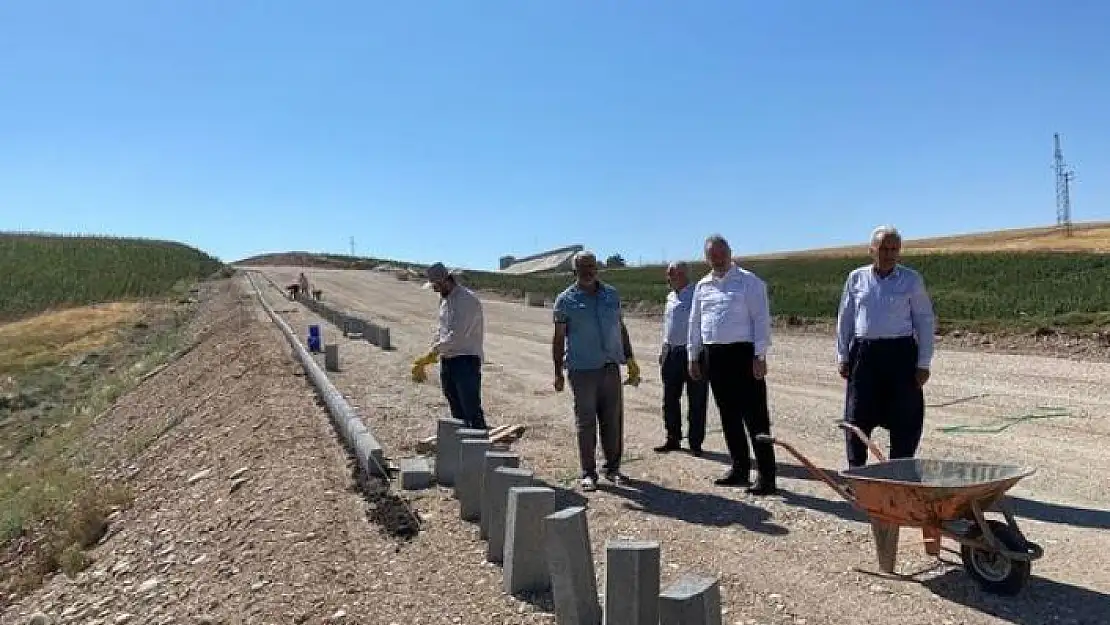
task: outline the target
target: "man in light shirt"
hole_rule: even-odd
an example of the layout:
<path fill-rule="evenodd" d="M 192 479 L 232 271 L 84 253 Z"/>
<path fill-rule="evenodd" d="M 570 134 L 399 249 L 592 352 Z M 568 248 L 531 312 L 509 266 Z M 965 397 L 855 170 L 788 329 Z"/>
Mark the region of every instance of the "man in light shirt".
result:
<path fill-rule="evenodd" d="M 448 272 L 443 263 L 435 263 L 425 273 L 431 287 L 441 296 L 439 308 L 439 328 L 431 349 L 426 355 L 416 360 L 413 365 L 413 379 L 421 382 L 424 377 L 423 368 L 439 359 L 441 387 L 448 403 L 452 417 L 461 421 L 469 428 L 487 429 L 481 398 L 481 368 L 484 355 L 484 320 L 482 302 L 470 289 L 458 284 L 455 276 Z"/>
<path fill-rule="evenodd" d="M 604 458 L 603 475 L 617 486 L 626 481 L 620 470 L 623 447 L 623 400 L 620 365 L 627 364 L 628 374 L 627 384 L 638 385 L 640 380 L 639 370 L 622 316 L 620 297 L 615 288 L 597 279 L 598 267 L 596 255 L 588 251 L 581 251 L 572 260 L 577 281 L 556 297 L 554 304 L 554 331 L 552 345 L 555 390 L 560 393 L 565 386 L 564 367 L 567 371 L 572 392 L 581 475 L 581 488 L 587 492 L 597 489 L 596 448 L 599 434 Z"/>
<path fill-rule="evenodd" d="M 759 478 L 747 491 L 755 495 L 773 494 L 776 490 L 775 454 L 772 444 L 754 440 L 757 434 L 771 434 L 765 375 L 767 370 L 766 357 L 770 343 L 771 321 L 766 283 L 755 274 L 736 265 L 728 242 L 721 235 L 711 235 L 705 242 L 705 257 L 712 271 L 699 280 L 693 292 L 688 335 L 688 364 L 691 377 L 696 379 L 707 378 L 715 399 L 732 462 L 732 469 L 714 483 L 724 486 L 749 486 L 750 463 L 746 432 L 751 437 Z"/>
<path fill-rule="evenodd" d="M 662 406 L 666 439 L 664 444 L 654 448 L 654 452 L 663 453 L 679 450 L 682 437 L 682 421 L 681 398 L 685 386 L 688 410 L 688 442 L 691 453 L 696 456 L 702 456 L 702 443 L 705 436 L 708 386 L 705 380 L 690 378 L 686 346 L 692 297 L 694 286 L 689 280 L 687 263 L 677 262 L 669 265 L 666 271 L 667 282 L 671 289 L 667 295 L 664 314 L 662 345 L 659 361 L 664 389 Z"/>
<path fill-rule="evenodd" d="M 921 274 L 899 263 L 902 238 L 893 226 L 880 226 L 873 231 L 868 249 L 874 263 L 852 270 L 845 281 L 838 315 L 836 348 L 839 373 L 847 382 L 845 420 L 855 425 L 869 436 L 876 426 L 888 429 L 890 441 L 890 459 L 914 457 L 923 432 L 924 416 L 923 386 L 929 378 L 934 345 L 935 318 L 932 304 Z M 848 466 L 855 467 L 867 464 L 867 447 L 854 434 L 845 432 Z"/>

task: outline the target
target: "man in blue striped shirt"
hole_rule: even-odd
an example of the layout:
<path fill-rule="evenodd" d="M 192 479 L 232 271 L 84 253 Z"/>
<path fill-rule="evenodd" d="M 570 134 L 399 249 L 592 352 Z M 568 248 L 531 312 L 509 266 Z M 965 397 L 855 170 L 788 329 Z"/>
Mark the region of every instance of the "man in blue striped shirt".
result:
<path fill-rule="evenodd" d="M 840 375 L 847 381 L 845 419 L 869 436 L 876 426 L 889 430 L 891 459 L 914 457 L 923 432 L 924 416 L 923 386 L 929 378 L 934 346 L 935 318 L 932 304 L 921 274 L 899 263 L 902 239 L 896 228 L 882 225 L 873 231 L 869 248 L 874 263 L 850 271 L 844 286 L 838 315 L 836 348 Z M 850 467 L 866 465 L 867 447 L 852 432 L 846 432 L 847 461 Z"/>

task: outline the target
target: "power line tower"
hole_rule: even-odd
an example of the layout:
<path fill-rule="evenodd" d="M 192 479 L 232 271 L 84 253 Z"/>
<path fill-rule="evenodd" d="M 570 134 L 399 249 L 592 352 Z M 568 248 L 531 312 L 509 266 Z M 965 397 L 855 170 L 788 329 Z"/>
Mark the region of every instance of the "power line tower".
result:
<path fill-rule="evenodd" d="M 1062 228 L 1066 237 L 1071 237 L 1072 231 L 1070 192 L 1070 185 L 1074 178 L 1074 171 L 1070 170 L 1065 162 L 1063 157 L 1059 134 L 1055 132 L 1054 137 L 1054 165 L 1056 180 L 1056 193 L 1057 225 Z"/>

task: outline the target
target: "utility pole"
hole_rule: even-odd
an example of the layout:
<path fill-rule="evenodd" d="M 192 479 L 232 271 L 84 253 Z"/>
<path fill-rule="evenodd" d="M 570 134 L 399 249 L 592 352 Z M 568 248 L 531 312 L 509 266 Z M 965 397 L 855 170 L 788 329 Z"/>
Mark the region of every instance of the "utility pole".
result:
<path fill-rule="evenodd" d="M 355 240 L 353 236 L 351 236 L 349 240 L 350 250 L 350 254 L 353 258 L 355 255 Z"/>
<path fill-rule="evenodd" d="M 1056 183 L 1056 195 L 1057 225 L 1062 228 L 1066 237 L 1071 237 L 1072 231 L 1070 192 L 1070 185 L 1074 178 L 1074 171 L 1070 170 L 1065 162 L 1063 157 L 1059 133 L 1054 133 L 1054 164 Z"/>

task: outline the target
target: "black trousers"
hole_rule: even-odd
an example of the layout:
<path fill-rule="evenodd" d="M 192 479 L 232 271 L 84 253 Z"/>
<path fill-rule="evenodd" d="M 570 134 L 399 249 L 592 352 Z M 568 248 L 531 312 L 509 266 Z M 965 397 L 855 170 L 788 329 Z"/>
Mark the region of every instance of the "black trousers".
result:
<path fill-rule="evenodd" d="M 770 424 L 766 381 L 762 379 L 756 380 L 753 374 L 754 347 L 752 343 L 705 344 L 705 375 L 708 379 L 720 415 L 722 427 L 734 470 L 745 476 L 750 470 L 750 464 L 747 434 L 753 437 L 751 445 L 761 480 L 773 482 L 776 470 L 775 455 L 773 444 L 754 441 L 754 436 L 758 434 L 770 434 Z"/>
<path fill-rule="evenodd" d="M 924 394 L 916 379 L 918 347 L 913 337 L 887 339 L 854 339 L 849 352 L 849 376 L 846 389 L 845 420 L 857 426 L 870 437 L 875 427 L 888 429 L 890 441 L 889 459 L 914 457 L 922 435 L 924 420 Z M 847 461 L 851 468 L 866 464 L 868 452 L 866 445 L 850 432 L 846 432 Z"/>
<path fill-rule="evenodd" d="M 684 388 L 687 396 L 688 422 L 688 442 L 691 449 L 700 449 L 705 437 L 708 394 L 708 384 L 704 378 L 699 380 L 692 379 L 689 374 L 687 348 L 683 345 L 665 346 L 661 356 L 661 375 L 664 388 L 662 408 L 667 441 L 678 443 L 682 438 L 682 418 L 681 399 Z"/>

